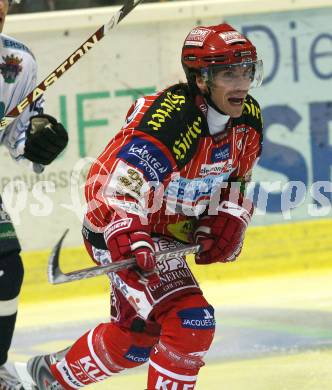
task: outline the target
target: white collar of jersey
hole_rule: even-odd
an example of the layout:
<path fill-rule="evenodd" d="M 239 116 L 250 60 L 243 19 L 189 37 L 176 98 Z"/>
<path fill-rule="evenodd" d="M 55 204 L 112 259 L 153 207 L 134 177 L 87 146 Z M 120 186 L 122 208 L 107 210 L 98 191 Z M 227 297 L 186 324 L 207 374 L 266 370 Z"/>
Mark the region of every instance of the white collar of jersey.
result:
<path fill-rule="evenodd" d="M 215 135 L 224 131 L 226 127 L 226 125 L 229 120 L 230 116 L 221 114 L 219 112 L 209 105 L 206 106 L 208 106 L 207 115 L 207 119 L 210 135 Z"/>

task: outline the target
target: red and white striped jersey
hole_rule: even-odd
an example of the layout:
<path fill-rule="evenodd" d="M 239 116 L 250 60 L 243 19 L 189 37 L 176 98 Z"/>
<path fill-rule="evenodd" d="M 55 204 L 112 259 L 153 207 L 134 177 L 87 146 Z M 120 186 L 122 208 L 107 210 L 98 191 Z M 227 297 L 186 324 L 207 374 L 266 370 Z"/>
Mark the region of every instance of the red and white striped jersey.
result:
<path fill-rule="evenodd" d="M 254 164 L 261 152 L 262 138 L 262 120 L 260 108 L 255 99 L 248 95 L 243 106 L 242 116 L 238 118 L 230 118 L 217 134 L 211 135 L 209 124 L 208 105 L 202 96 L 192 97 L 186 84 L 178 84 L 156 94 L 139 98 L 128 112 L 125 124 L 118 134 L 110 141 L 102 153 L 93 164 L 89 172 L 85 191 L 88 208 L 86 218 L 90 225 L 101 231 L 110 223 L 115 212 L 120 214 L 133 213 L 139 215 L 143 223 L 149 224 L 152 233 L 171 236 L 186 242 L 192 229 L 194 220 L 203 213 L 207 213 L 214 195 L 227 183 L 234 181 L 248 181 Z"/>

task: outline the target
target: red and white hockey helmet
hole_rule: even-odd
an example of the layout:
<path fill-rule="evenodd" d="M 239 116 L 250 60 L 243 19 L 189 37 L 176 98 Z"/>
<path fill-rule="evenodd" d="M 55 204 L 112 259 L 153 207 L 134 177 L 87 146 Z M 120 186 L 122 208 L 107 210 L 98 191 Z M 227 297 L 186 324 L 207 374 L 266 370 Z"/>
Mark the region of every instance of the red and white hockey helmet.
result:
<path fill-rule="evenodd" d="M 261 84 L 263 77 L 263 65 L 262 61 L 257 59 L 256 47 L 244 36 L 227 23 L 218 25 L 205 27 L 201 26 L 196 27 L 190 31 L 184 42 L 182 50 L 182 65 L 186 74 L 189 83 L 194 81 L 193 76 L 200 73 L 208 83 L 213 84 L 215 76 L 220 70 L 235 67 L 243 67 L 250 70 L 251 87 L 257 87 Z"/>

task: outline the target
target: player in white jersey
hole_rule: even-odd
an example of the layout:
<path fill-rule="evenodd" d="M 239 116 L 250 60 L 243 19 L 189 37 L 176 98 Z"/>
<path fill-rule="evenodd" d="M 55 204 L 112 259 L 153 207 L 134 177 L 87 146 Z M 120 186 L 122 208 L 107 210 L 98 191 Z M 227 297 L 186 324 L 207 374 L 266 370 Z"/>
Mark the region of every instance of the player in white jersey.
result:
<path fill-rule="evenodd" d="M 51 163 L 65 147 L 68 141 L 68 135 L 63 126 L 52 117 L 43 113 L 43 99 L 39 99 L 24 111 L 20 116 L 4 129 L 0 131 L 0 144 L 6 147 L 14 160 L 29 165 L 37 173 L 41 172 L 47 164 Z M 23 389 L 13 376 L 9 373 L 5 365 L 15 326 L 18 297 L 23 279 L 24 270 L 20 255 L 20 245 L 10 218 L 5 210 L 0 194 L 0 390 L 16 390 Z M 22 43 L 2 33 L 3 28 L 8 9 L 13 1 L 5 0 L 0 0 L 0 119 L 8 113 L 25 98 L 28 93 L 35 88 L 37 79 L 37 67 L 35 59 L 30 50 Z"/>

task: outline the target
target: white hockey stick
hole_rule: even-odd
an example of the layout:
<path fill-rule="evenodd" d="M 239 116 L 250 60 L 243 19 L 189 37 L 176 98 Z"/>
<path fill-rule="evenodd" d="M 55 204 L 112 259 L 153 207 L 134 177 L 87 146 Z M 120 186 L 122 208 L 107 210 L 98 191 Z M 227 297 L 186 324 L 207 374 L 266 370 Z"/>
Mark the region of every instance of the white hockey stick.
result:
<path fill-rule="evenodd" d="M 36 87 L 15 107 L 0 120 L 0 131 L 4 129 L 22 113 L 28 106 L 34 102 L 69 69 L 92 48 L 106 35 L 112 32 L 125 16 L 129 14 L 142 0 L 127 0 L 121 9 L 113 15 L 111 19 L 94 33 L 65 60 Z"/>
<path fill-rule="evenodd" d="M 97 266 L 66 273 L 62 272 L 59 265 L 59 260 L 62 243 L 68 231 L 68 228 L 53 249 L 48 262 L 48 281 L 52 284 L 60 284 L 77 280 L 85 279 L 109 273 L 110 272 L 116 272 L 135 266 L 136 262 L 135 258 L 130 258 L 106 265 L 102 266 Z M 173 258 L 175 256 L 183 256 L 185 255 L 199 253 L 201 249 L 201 245 L 190 245 L 179 248 L 173 250 L 157 252 L 156 257 L 157 261 L 162 261 Z"/>

